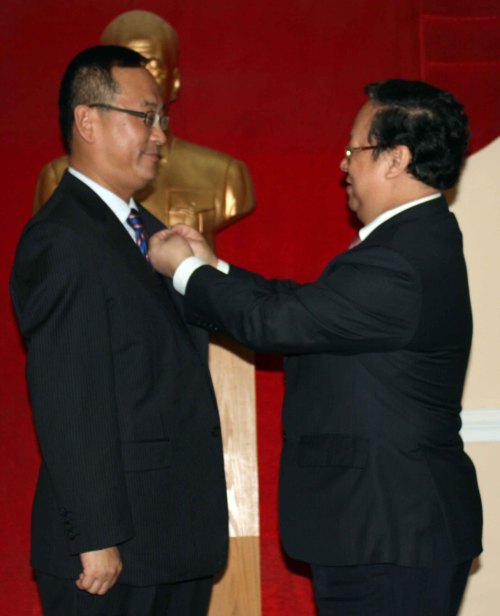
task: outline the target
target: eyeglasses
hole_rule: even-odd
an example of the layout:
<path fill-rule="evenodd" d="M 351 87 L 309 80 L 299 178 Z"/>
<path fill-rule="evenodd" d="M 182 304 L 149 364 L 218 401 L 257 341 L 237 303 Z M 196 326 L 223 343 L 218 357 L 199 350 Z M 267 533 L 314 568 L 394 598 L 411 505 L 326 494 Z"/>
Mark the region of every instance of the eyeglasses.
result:
<path fill-rule="evenodd" d="M 137 117 L 142 118 L 146 127 L 152 129 L 159 125 L 163 131 L 167 130 L 169 123 L 169 117 L 151 110 L 144 112 L 126 109 L 117 107 L 103 103 L 94 103 L 94 104 L 87 105 L 92 108 L 99 108 L 121 112 Z"/>
<path fill-rule="evenodd" d="M 345 146 L 345 155 L 348 162 L 350 161 L 352 154 L 360 151 L 371 150 L 376 148 L 379 146 L 373 145 L 371 146 L 361 146 L 357 147 Z"/>

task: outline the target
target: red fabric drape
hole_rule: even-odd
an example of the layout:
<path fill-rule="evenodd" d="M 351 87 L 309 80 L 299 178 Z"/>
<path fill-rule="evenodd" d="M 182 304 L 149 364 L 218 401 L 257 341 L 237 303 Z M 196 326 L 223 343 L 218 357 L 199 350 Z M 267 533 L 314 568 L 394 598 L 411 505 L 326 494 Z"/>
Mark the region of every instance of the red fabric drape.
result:
<path fill-rule="evenodd" d="M 500 96 L 500 60 L 499 45 L 500 23 L 500 6 L 497 0 L 484 0 L 477 2 L 469 2 L 465 0 L 424 0 L 420 17 L 421 29 L 421 50 L 422 78 L 440 87 L 451 90 L 465 105 L 470 119 L 472 137 L 470 145 L 471 153 L 485 146 L 500 134 L 500 116 L 498 112 Z"/>
<path fill-rule="evenodd" d="M 470 107 L 474 122 L 474 147 L 479 147 L 499 133 L 493 105 L 498 99 L 498 3 L 463 0 L 407 1 L 387 0 L 382 5 L 365 0 L 342 2 L 295 0 L 249 3 L 222 0 L 149 0 L 139 3 L 122 0 L 72 0 L 71 7 L 57 0 L 21 4 L 15 0 L 4 0 L 0 7 L 1 37 L 0 69 L 3 79 L 1 125 L 4 223 L 1 227 L 0 306 L 2 320 L 0 424 L 3 455 L 1 459 L 0 614 L 39 616 L 40 612 L 28 562 L 29 516 L 38 460 L 23 372 L 24 358 L 8 299 L 7 282 L 17 238 L 30 213 L 34 183 L 42 165 L 61 153 L 57 124 L 57 93 L 60 77 L 69 59 L 83 47 L 97 43 L 103 27 L 119 13 L 135 8 L 155 11 L 176 27 L 181 43 L 182 94 L 171 113 L 175 133 L 189 140 L 231 153 L 249 164 L 256 186 L 259 209 L 250 217 L 219 234 L 218 251 L 225 259 L 270 275 L 306 280 L 314 279 L 332 256 L 345 248 L 353 236 L 338 167 L 354 114 L 363 99 L 363 84 L 388 77 L 425 78 L 456 91 Z M 281 551 L 277 525 L 277 483 L 279 450 L 281 445 L 280 409 L 283 389 L 280 357 L 257 357 L 257 380 L 263 615 L 314 614 L 311 589 L 304 566 L 286 560 Z M 467 41 L 467 55 L 450 55 L 450 49 L 465 48 L 456 39 Z M 481 33 L 473 28 L 481 18 Z M 487 30 L 490 44 L 484 44 Z"/>

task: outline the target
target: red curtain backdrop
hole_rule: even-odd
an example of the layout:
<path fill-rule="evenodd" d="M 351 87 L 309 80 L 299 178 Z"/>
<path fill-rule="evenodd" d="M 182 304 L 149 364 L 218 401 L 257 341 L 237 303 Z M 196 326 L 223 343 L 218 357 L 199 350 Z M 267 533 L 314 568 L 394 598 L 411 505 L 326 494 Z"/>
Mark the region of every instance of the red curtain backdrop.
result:
<path fill-rule="evenodd" d="M 2 97 L 1 126 L 2 209 L 0 306 L 2 327 L 0 398 L 1 472 L 0 565 L 0 613 L 12 616 L 40 615 L 29 563 L 29 515 L 39 459 L 24 379 L 24 356 L 9 302 L 7 284 L 15 248 L 21 229 L 30 216 L 34 185 L 41 166 L 61 153 L 57 122 L 57 95 L 59 80 L 69 59 L 82 48 L 97 43 L 105 25 L 123 11 L 140 8 L 158 13 L 177 29 L 181 43 L 182 93 L 171 114 L 174 133 L 188 140 L 228 152 L 248 163 L 254 179 L 258 198 L 258 211 L 219 234 L 218 247 L 221 257 L 270 276 L 291 277 L 302 281 L 314 279 L 331 257 L 346 247 L 354 233 L 346 206 L 339 164 L 354 114 L 363 100 L 363 84 L 388 77 L 424 78 L 457 92 L 470 110 L 474 133 L 473 148 L 481 147 L 498 135 L 499 10 L 497 0 L 387 0 L 383 3 L 355 0 L 349 3 L 326 0 L 284 0 L 245 2 L 222 0 L 106 0 L 41 0 L 31 3 L 3 0 L 0 7 Z M 277 518 L 277 485 L 279 452 L 281 444 L 280 409 L 283 390 L 280 357 L 257 356 L 257 385 L 263 603 L 263 615 L 315 614 L 306 567 L 286 559 L 280 548 Z"/>
<path fill-rule="evenodd" d="M 471 152 L 482 148 L 498 135 L 500 126 L 499 119 L 500 83 L 500 3 L 496 0 L 423 0 L 420 19 L 421 27 L 421 48 L 422 78 L 440 87 L 453 91 L 459 99 L 465 103 L 470 118 L 472 134 L 470 148 Z"/>

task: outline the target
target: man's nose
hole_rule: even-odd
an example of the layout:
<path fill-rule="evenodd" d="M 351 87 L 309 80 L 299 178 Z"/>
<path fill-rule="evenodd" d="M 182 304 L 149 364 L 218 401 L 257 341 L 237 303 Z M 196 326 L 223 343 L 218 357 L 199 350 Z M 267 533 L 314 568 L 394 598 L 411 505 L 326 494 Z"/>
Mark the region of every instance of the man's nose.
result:
<path fill-rule="evenodd" d="M 167 142 L 166 141 L 167 139 L 166 134 L 160 126 L 158 123 L 158 125 L 154 127 L 151 131 L 151 137 L 154 141 L 160 145 L 162 145 Z"/>
<path fill-rule="evenodd" d="M 340 163 L 340 168 L 342 172 L 347 173 L 348 171 L 348 161 L 347 156 L 344 156 Z"/>

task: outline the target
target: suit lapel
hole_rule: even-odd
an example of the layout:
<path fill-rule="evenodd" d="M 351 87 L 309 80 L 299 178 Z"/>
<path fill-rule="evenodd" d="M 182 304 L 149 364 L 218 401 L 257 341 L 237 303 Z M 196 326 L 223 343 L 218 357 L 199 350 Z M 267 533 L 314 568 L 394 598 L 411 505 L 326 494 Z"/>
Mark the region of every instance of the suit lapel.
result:
<path fill-rule="evenodd" d="M 124 268 L 133 276 L 138 283 L 148 291 L 154 301 L 157 302 L 164 317 L 176 326 L 176 330 L 183 333 L 205 366 L 207 362 L 195 343 L 183 316 L 184 312 L 182 297 L 173 290 L 172 281 L 155 272 L 134 243 L 122 224 L 110 209 L 95 192 L 67 171 L 61 180 L 60 187 L 68 196 L 76 211 L 72 211 L 66 205 L 61 209 L 71 224 L 80 232 L 85 232 L 91 242 L 97 242 L 102 253 L 115 262 L 117 269 Z M 139 204 L 139 209 L 144 219 L 146 231 L 151 234 L 165 227 Z"/>
<path fill-rule="evenodd" d="M 125 267 L 134 277 L 139 285 L 147 289 L 151 296 L 161 303 L 164 312 L 169 303 L 168 298 L 158 276 L 136 246 L 122 224 L 110 209 L 96 193 L 75 177 L 67 172 L 60 183 L 62 189 L 71 193 L 75 207 L 82 211 L 84 216 L 79 218 L 77 223 L 80 230 L 85 231 L 82 227 L 87 220 L 88 226 L 87 231 L 91 241 L 98 242 L 107 254 L 121 267 Z"/>
<path fill-rule="evenodd" d="M 143 219 L 146 231 L 149 237 L 160 230 L 165 229 L 165 225 L 154 216 L 140 204 L 137 204 L 141 215 Z M 184 314 L 183 298 L 175 290 L 173 286 L 172 279 L 159 274 L 157 274 L 161 282 L 180 314 Z"/>
<path fill-rule="evenodd" d="M 203 340 L 200 347 L 200 330 L 195 326 L 188 324 L 184 316 L 184 298 L 174 290 L 172 279 L 156 273 L 156 275 L 169 299 L 170 310 L 175 313 L 178 324 L 185 332 L 193 346 L 205 365 L 208 361 L 206 346 L 205 331 L 203 335 Z M 138 203 L 138 208 L 143 220 L 148 237 L 152 235 L 158 231 L 165 228 L 165 225 L 140 204 Z"/>

